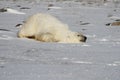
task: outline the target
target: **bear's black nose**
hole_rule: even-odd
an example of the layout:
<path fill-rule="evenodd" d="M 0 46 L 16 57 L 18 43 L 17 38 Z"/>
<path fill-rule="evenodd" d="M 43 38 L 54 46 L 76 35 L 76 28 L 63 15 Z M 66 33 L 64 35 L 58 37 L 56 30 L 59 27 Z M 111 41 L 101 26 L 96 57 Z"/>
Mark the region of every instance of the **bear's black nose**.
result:
<path fill-rule="evenodd" d="M 83 42 L 86 42 L 87 38 L 86 36 L 82 36 L 82 39 L 79 41 Z"/>
<path fill-rule="evenodd" d="M 84 36 L 84 42 L 86 42 L 87 38 L 88 37 Z"/>

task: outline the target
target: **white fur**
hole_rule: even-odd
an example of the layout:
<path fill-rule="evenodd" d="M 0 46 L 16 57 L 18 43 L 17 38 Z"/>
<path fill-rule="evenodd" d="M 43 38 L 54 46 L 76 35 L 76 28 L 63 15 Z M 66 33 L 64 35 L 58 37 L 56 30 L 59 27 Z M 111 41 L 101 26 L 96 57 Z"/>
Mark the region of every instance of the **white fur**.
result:
<path fill-rule="evenodd" d="M 78 43 L 81 41 L 79 40 L 83 38 L 80 35 L 79 37 L 76 35 L 80 34 L 76 32 L 71 32 L 73 31 L 69 30 L 68 25 L 61 22 L 59 20 L 52 16 L 48 14 L 39 13 L 31 16 L 30 16 L 22 26 L 22 27 L 18 33 L 18 36 L 21 38 L 26 38 L 33 37 L 34 35 L 34 39 L 37 40 L 45 42 L 55 42 L 70 43 Z"/>

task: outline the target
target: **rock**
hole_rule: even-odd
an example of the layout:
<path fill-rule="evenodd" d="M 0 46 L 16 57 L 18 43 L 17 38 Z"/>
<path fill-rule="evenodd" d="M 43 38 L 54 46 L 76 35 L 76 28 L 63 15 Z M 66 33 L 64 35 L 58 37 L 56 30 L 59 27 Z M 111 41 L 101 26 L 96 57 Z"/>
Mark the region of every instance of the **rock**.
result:
<path fill-rule="evenodd" d="M 106 26 L 120 26 L 120 21 L 116 21 L 118 22 L 107 23 Z"/>
<path fill-rule="evenodd" d="M 2 8 L 1 10 L 0 8 L 0 12 L 7 12 L 7 9 L 6 8 Z"/>
<path fill-rule="evenodd" d="M 111 23 L 111 26 L 120 26 L 120 21 L 115 22 Z"/>

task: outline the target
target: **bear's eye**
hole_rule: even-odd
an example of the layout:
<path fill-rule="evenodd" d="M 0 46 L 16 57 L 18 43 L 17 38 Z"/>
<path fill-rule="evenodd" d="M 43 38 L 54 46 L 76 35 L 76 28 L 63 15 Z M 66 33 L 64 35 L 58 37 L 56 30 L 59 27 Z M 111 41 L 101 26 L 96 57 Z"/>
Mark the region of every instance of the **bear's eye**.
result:
<path fill-rule="evenodd" d="M 77 35 L 79 37 L 82 35 Z"/>

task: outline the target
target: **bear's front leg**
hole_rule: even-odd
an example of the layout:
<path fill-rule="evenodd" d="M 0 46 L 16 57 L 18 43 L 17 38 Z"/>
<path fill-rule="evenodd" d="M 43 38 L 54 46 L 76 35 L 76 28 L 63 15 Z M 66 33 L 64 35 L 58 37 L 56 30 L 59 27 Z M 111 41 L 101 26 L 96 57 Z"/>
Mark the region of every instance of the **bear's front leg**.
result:
<path fill-rule="evenodd" d="M 56 40 L 53 34 L 46 32 L 48 33 L 40 33 L 35 35 L 35 39 L 39 41 L 46 42 L 58 42 L 58 40 Z"/>

